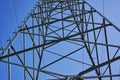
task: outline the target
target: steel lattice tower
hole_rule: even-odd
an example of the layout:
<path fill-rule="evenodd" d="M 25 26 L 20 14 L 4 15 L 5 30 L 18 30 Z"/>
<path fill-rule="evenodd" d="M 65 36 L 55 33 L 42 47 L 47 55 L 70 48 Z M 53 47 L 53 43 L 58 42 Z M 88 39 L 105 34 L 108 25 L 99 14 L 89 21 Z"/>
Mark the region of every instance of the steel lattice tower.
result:
<path fill-rule="evenodd" d="M 9 40 L 9 43 L 5 49 L 4 47 L 1 51 L 0 61 L 1 63 L 5 63 L 7 66 L 7 73 L 8 80 L 19 80 L 17 79 L 24 80 L 94 80 L 114 80 L 119 78 L 120 76 L 120 71 L 119 73 L 120 67 L 120 46 L 119 42 L 115 42 L 113 36 L 113 34 L 119 34 L 120 30 L 118 27 L 117 27 L 94 8 L 88 3 L 86 1 L 82 0 L 44 0 L 38 2 L 33 9 L 24 20 L 18 31 L 15 32 L 15 36 Z M 119 38 L 120 37 L 116 37 L 115 39 Z"/>

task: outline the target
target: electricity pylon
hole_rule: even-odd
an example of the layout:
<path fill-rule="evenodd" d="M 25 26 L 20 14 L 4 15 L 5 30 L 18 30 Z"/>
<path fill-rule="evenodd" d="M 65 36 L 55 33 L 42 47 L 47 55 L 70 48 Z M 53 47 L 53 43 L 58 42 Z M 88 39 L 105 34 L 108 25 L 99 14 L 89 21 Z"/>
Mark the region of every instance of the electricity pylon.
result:
<path fill-rule="evenodd" d="M 42 0 L 37 3 L 33 9 L 24 20 L 20 26 L 20 28 L 15 32 L 15 36 L 13 38 L 9 39 L 9 43 L 6 47 L 1 49 L 1 51 L 0 62 L 6 64 L 7 68 L 7 74 L 8 80 L 19 80 L 17 79 L 24 80 L 94 80 L 114 80 L 120 78 L 120 44 L 118 33 L 119 35 L 120 29 L 117 27 L 100 13 L 88 3 L 86 1 L 82 0 Z M 0 76 L 3 76 L 2 73 Z"/>

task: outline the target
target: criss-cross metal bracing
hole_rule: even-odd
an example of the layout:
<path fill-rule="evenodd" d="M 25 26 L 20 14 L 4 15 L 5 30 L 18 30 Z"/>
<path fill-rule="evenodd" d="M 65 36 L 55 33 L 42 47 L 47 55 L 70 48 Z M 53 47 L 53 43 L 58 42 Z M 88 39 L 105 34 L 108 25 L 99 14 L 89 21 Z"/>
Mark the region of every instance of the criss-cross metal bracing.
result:
<path fill-rule="evenodd" d="M 6 48 L 1 49 L 0 63 L 4 63 L 6 66 L 5 68 L 0 68 L 1 69 L 5 69 L 5 71 L 7 66 L 7 68 L 6 77 L 8 77 L 8 80 L 19 80 L 17 79 L 24 80 L 94 80 L 118 80 L 120 77 L 120 40 L 119 35 L 120 29 L 103 16 L 94 8 L 84 0 L 44 0 L 38 2 L 33 9 L 24 20 L 22 24 L 17 32 L 15 32 L 15 36 L 9 40 L 9 43 Z"/>

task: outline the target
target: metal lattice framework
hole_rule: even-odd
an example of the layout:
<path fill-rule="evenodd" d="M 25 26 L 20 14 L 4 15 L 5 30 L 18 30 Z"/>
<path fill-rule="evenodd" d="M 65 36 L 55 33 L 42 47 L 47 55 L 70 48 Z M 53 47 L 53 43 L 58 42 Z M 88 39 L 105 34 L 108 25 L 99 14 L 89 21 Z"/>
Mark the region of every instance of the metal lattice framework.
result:
<path fill-rule="evenodd" d="M 120 71 L 119 73 L 120 67 L 120 41 L 119 37 L 115 37 L 115 36 L 119 35 L 120 29 L 116 27 L 116 26 L 103 16 L 94 8 L 88 3 L 86 1 L 80 0 L 44 0 L 38 2 L 33 9 L 24 20 L 22 24 L 17 32 L 15 32 L 15 36 L 9 40 L 9 43 L 7 47 L 2 49 L 1 52 L 0 61 L 1 63 L 5 63 L 7 67 L 7 74 L 8 80 L 17 80 L 21 77 L 21 80 L 47 80 L 45 79 L 52 80 L 106 80 L 114 80 L 120 78 Z"/>

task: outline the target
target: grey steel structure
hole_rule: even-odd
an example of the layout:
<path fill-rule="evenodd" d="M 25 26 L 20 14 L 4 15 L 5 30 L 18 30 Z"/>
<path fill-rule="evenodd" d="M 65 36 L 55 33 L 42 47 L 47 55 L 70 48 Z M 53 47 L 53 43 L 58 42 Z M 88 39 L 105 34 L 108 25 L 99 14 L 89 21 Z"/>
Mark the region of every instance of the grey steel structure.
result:
<path fill-rule="evenodd" d="M 82 0 L 42 0 L 37 3 L 33 9 L 24 20 L 17 31 L 14 33 L 15 35 L 13 38 L 9 39 L 9 43 L 6 48 L 1 48 L 0 63 L 2 63 L 6 64 L 7 68 L 6 77 L 8 77 L 8 80 L 64 80 L 118 80 L 120 77 L 120 44 L 119 37 L 115 37 L 115 36 L 120 34 L 120 29 L 117 27 L 94 8 L 88 3 L 86 1 Z M 0 76 L 2 76 L 1 72 Z"/>

